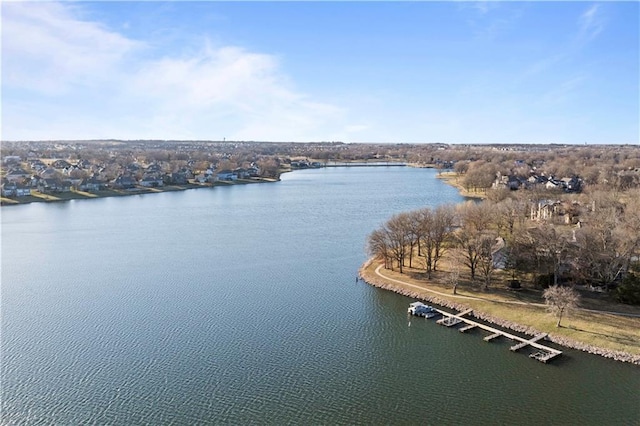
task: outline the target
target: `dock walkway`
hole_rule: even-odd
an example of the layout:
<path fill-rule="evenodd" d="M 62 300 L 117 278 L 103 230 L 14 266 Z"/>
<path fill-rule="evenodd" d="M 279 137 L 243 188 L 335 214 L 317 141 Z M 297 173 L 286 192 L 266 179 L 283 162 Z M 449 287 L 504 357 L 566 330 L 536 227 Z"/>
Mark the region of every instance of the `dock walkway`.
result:
<path fill-rule="evenodd" d="M 538 350 L 529 356 L 545 363 L 554 358 L 562 354 L 562 351 L 537 343 L 548 335 L 544 333 L 531 338 L 524 338 L 513 334 L 472 320 L 463 316 L 472 312 L 472 309 L 456 314 L 439 309 L 434 309 L 443 316 L 437 323 L 450 327 L 462 323 L 466 324 L 459 329 L 462 333 L 476 327 L 480 328 L 493 334 L 483 338 L 488 342 L 498 337 L 502 336 L 518 343 L 510 347 L 510 350 L 515 352 L 527 346 L 530 346 Z"/>

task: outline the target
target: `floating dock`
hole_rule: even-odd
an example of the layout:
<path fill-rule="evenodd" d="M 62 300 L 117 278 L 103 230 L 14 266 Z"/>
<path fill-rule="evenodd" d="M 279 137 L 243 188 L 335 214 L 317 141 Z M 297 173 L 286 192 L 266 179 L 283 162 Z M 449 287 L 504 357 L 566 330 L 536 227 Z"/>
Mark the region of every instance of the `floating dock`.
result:
<path fill-rule="evenodd" d="M 444 316 L 444 317 L 438 320 L 437 323 L 445 326 L 450 327 L 458 324 L 463 322 L 463 320 L 459 318 L 451 316 Z"/>
<path fill-rule="evenodd" d="M 545 363 L 561 355 L 562 351 L 537 343 L 548 335 L 544 333 L 531 338 L 524 338 L 513 334 L 478 322 L 465 317 L 472 312 L 472 308 L 457 314 L 448 312 L 435 308 L 433 309 L 443 316 L 436 323 L 449 327 L 462 323 L 466 324 L 458 329 L 462 333 L 477 327 L 491 333 L 483 339 L 488 342 L 499 337 L 505 337 L 517 343 L 509 348 L 511 351 L 516 352 L 528 346 L 534 347 L 537 351 L 530 354 L 530 357 L 539 361 Z"/>

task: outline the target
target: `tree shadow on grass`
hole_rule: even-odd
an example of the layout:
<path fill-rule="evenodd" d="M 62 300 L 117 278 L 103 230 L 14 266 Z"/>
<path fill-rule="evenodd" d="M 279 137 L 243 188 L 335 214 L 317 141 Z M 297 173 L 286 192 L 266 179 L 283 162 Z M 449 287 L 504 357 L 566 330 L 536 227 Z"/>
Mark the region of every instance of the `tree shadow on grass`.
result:
<path fill-rule="evenodd" d="M 605 337 L 609 340 L 614 341 L 619 343 L 636 347 L 640 347 L 640 341 L 636 338 L 632 336 L 615 336 L 610 334 L 593 331 L 583 329 L 578 327 L 572 326 L 566 326 L 560 325 L 559 328 L 563 328 L 593 335 L 601 336 Z"/>

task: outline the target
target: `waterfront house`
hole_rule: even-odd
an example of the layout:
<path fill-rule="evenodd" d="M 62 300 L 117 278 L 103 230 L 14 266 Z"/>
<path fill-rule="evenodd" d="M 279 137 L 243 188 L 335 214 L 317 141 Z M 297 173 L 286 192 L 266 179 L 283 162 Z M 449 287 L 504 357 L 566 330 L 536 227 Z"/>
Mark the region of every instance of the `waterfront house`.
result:
<path fill-rule="evenodd" d="M 160 187 L 164 185 L 163 179 L 158 176 L 156 176 L 152 174 L 147 174 L 141 179 L 139 183 L 141 186 L 148 187 Z"/>
<path fill-rule="evenodd" d="M 42 193 L 52 193 L 57 191 L 58 187 L 59 180 L 54 178 L 41 178 L 37 183 L 37 190 Z"/>
<path fill-rule="evenodd" d="M 27 181 L 29 186 L 32 188 L 37 188 L 39 182 L 42 178 L 41 177 L 37 175 L 34 175 Z"/>
<path fill-rule="evenodd" d="M 260 171 L 258 167 L 256 166 L 252 166 L 248 168 L 247 171 L 249 177 L 259 177 L 260 173 Z"/>
<path fill-rule="evenodd" d="M 71 188 L 75 188 L 78 189 L 83 180 L 83 178 L 79 177 L 68 177 L 65 181 L 69 182 Z"/>
<path fill-rule="evenodd" d="M 4 178 L 1 188 L 1 195 L 5 197 L 21 197 L 31 195 L 31 189 L 29 186 L 8 181 Z"/>
<path fill-rule="evenodd" d="M 106 182 L 98 179 L 94 176 L 84 179 L 80 184 L 79 188 L 83 191 L 98 191 L 105 188 L 107 186 Z"/>
<path fill-rule="evenodd" d="M 11 182 L 6 179 L 3 179 L 0 192 L 3 197 L 10 197 L 15 195 L 16 191 L 16 184 L 15 182 Z"/>
<path fill-rule="evenodd" d="M 207 182 L 208 176 L 203 173 L 199 173 L 201 174 L 197 174 L 194 179 L 195 179 L 196 182 L 202 184 L 206 182 Z"/>
<path fill-rule="evenodd" d="M 135 187 L 137 183 L 134 178 L 131 177 L 131 176 L 121 175 L 114 179 L 111 183 L 112 187 L 118 189 L 130 189 Z"/>
<path fill-rule="evenodd" d="M 226 169 L 219 172 L 218 172 L 217 176 L 218 180 L 227 181 L 233 181 L 237 180 L 238 177 L 233 171 Z"/>
<path fill-rule="evenodd" d="M 16 184 L 16 197 L 20 197 L 27 196 L 31 195 L 31 189 L 30 187 L 26 185 Z"/>
<path fill-rule="evenodd" d="M 249 174 L 247 170 L 243 168 L 236 168 L 234 171 L 234 173 L 237 177 L 239 179 L 245 179 L 249 177 Z"/>
<path fill-rule="evenodd" d="M 42 178 L 38 182 L 37 190 L 42 193 L 49 194 L 53 193 L 68 192 L 71 190 L 72 185 L 70 181 L 66 180 L 62 180 L 55 178 Z"/>
<path fill-rule="evenodd" d="M 173 172 L 175 173 L 166 174 L 163 179 L 165 184 L 181 185 L 188 184 L 188 179 L 186 174 L 182 172 Z"/>

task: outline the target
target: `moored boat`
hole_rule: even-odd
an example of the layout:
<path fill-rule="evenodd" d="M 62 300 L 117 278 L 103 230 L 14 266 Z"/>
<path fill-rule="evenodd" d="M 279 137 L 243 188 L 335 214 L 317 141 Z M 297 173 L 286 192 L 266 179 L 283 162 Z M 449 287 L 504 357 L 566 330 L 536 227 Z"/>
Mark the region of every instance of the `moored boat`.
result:
<path fill-rule="evenodd" d="M 408 309 L 408 313 L 417 316 L 428 318 L 432 318 L 440 314 L 436 309 L 431 306 L 423 304 L 422 302 L 414 302 L 410 304 Z"/>

